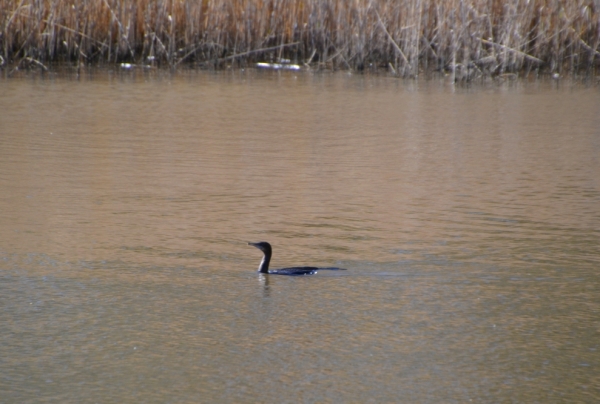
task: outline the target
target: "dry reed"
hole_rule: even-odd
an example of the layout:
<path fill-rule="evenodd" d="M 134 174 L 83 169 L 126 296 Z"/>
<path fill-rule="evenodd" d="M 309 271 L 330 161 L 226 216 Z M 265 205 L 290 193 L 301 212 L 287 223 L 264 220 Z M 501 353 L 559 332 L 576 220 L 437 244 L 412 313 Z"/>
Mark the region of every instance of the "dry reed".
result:
<path fill-rule="evenodd" d="M 216 0 L 71 0 L 0 0 L 0 65 L 31 63 L 43 66 L 46 62 L 109 63 L 165 64 L 171 66 L 185 63 L 215 67 L 232 64 L 243 66 L 256 61 L 290 59 L 297 63 L 324 68 L 361 69 L 384 67 L 401 76 L 415 76 L 422 69 L 446 69 L 461 78 L 533 71 L 557 73 L 593 72 L 600 61 L 600 0 Z"/>

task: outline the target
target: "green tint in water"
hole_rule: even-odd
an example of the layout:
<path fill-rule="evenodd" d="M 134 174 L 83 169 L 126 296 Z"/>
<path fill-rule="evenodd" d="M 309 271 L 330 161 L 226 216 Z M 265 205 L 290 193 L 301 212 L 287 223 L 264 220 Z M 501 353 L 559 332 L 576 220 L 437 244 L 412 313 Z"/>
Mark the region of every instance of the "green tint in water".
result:
<path fill-rule="evenodd" d="M 3 402 L 289 402 L 593 402 L 599 400 L 600 260 L 600 162 L 600 94 L 594 89 L 543 83 L 459 89 L 438 81 L 405 83 L 382 77 L 251 72 L 174 75 L 98 72 L 80 82 L 63 78 L 7 80 L 0 83 L 0 345 L 0 391 Z M 345 267 L 349 270 L 299 278 L 259 276 L 255 271 L 261 257 L 246 241 L 267 240 L 274 245 L 273 267 L 304 265 Z"/>

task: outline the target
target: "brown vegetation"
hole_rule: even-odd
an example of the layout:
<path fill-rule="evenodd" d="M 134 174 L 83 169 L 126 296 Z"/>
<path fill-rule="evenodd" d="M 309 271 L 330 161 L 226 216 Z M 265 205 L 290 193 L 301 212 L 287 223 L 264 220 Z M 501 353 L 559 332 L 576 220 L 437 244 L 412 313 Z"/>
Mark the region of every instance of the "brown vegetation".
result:
<path fill-rule="evenodd" d="M 297 63 L 320 67 L 357 69 L 385 67 L 401 76 L 414 76 L 421 69 L 448 69 L 462 76 L 526 72 L 531 70 L 557 73 L 591 71 L 600 62 L 600 0 L 156 0 L 0 0 L 0 64 L 18 64 L 24 61 L 41 65 L 48 62 L 67 61 L 80 63 L 119 62 L 177 65 L 183 62 L 216 67 L 232 63 L 240 65 L 285 57 Z"/>

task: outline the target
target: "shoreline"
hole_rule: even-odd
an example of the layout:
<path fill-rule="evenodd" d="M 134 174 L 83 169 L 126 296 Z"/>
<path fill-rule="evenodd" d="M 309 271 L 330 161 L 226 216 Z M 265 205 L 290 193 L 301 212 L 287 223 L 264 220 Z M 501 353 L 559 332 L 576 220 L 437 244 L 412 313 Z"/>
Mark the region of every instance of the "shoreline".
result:
<path fill-rule="evenodd" d="M 384 71 L 394 76 L 409 78 L 431 71 L 451 74 L 455 82 L 476 80 L 487 77 L 546 75 L 561 77 L 568 75 L 595 76 L 600 65 L 600 4 L 592 0 L 533 0 L 527 3 L 517 1 L 449 0 L 385 0 L 345 2 L 338 0 L 317 0 L 245 1 L 221 0 L 197 2 L 185 1 L 160 3 L 147 0 L 94 0 L 75 5 L 63 0 L 34 2 L 30 0 L 12 1 L 0 0 L 0 15 L 7 16 L 0 21 L 0 70 L 33 69 L 46 70 L 57 63 L 78 66 L 140 66 L 175 68 L 186 66 L 206 70 L 255 67 L 258 62 L 267 65 L 296 66 L 300 69 L 323 70 Z"/>
<path fill-rule="evenodd" d="M 449 86 L 453 88 L 497 88 L 501 87 L 550 85 L 554 87 L 577 87 L 596 88 L 600 87 L 600 75 L 572 74 L 563 75 L 531 72 L 527 75 L 514 73 L 492 76 L 482 76 L 477 78 L 457 80 L 451 73 L 430 70 L 422 71 L 418 75 L 409 77 L 400 77 L 385 69 L 373 69 L 361 71 L 315 69 L 307 67 L 296 70 L 268 69 L 256 66 L 243 67 L 227 66 L 217 69 L 204 69 L 184 64 L 176 68 L 136 65 L 126 63 L 120 64 L 83 65 L 77 66 L 66 63 L 51 63 L 46 66 L 21 68 L 14 66 L 10 69 L 0 70 L 0 81 L 8 81 L 12 79 L 54 80 L 101 81 L 107 80 L 144 81 L 181 79 L 186 80 L 197 77 L 228 77 L 242 80 L 278 77 L 282 79 L 290 78 L 305 80 L 333 77 L 362 78 L 366 80 L 391 80 L 391 82 L 403 82 L 407 85 L 426 84 Z"/>

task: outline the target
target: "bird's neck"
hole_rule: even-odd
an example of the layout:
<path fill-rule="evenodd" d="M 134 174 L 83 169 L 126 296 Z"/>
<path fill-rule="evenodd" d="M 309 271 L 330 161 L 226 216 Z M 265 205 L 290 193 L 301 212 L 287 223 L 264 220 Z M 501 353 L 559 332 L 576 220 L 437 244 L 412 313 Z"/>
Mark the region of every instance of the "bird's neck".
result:
<path fill-rule="evenodd" d="M 271 257 L 270 255 L 264 254 L 264 255 L 259 267 L 258 272 L 263 273 L 268 273 L 268 269 Z"/>

